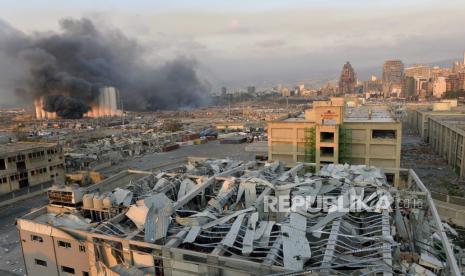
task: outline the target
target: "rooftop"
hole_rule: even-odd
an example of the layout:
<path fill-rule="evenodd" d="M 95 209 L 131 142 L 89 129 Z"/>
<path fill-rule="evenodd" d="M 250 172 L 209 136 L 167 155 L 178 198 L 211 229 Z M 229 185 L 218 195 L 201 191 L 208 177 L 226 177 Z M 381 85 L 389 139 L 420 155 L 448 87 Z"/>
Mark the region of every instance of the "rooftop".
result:
<path fill-rule="evenodd" d="M 57 145 L 55 143 L 35 142 L 13 142 L 15 143 L 10 143 L 0 144 L 0 154 L 4 155 L 23 151 L 26 151 L 38 148 L 44 148 L 53 147 Z"/>
<path fill-rule="evenodd" d="M 432 119 L 436 121 L 440 122 L 451 127 L 455 127 L 460 130 L 465 131 L 465 114 L 461 115 L 457 115 L 451 115 L 437 116 L 433 116 Z"/>
<path fill-rule="evenodd" d="M 269 273 L 304 271 L 332 274 L 359 274 L 384 273 L 393 274 L 406 269 L 427 269 L 446 274 L 448 269 L 454 269 L 448 256 L 448 241 L 438 217 L 434 216 L 432 199 L 421 206 L 399 206 L 404 199 L 423 198 L 427 192 L 422 184 L 412 185 L 409 190 L 399 191 L 388 184 L 382 170 L 364 165 L 327 165 L 315 174 L 309 173 L 310 168 L 301 163 L 288 170 L 282 163 L 247 162 L 228 160 L 205 160 L 190 163 L 168 171 L 152 174 L 132 182 L 124 188 L 116 188 L 111 193 L 84 195 L 82 205 L 73 210 L 68 206 L 60 213 L 57 200 L 66 189 L 56 189 L 54 205 L 27 215 L 18 221 L 19 228 L 33 227 L 30 222 L 50 225 L 70 233 L 75 229 L 98 235 L 112 237 L 112 242 L 127 240 L 139 248 L 159 248 L 165 250 L 181 250 L 185 261 L 207 263 L 209 257 L 221 258 L 225 267 L 233 265 L 238 272 L 259 274 L 264 265 Z M 270 202 L 268 196 L 284 197 L 290 195 L 290 203 L 299 196 L 314 198 L 311 205 L 293 205 L 293 208 L 274 210 L 268 207 Z M 317 209 L 316 196 L 332 196 L 344 205 Z M 353 207 L 346 199 L 358 195 L 368 206 L 358 209 Z M 391 253 L 395 247 L 401 254 L 417 254 L 418 258 L 402 259 Z M 96 256 L 103 266 L 110 266 L 108 259 Z M 81 193 L 77 192 L 73 200 L 78 199 Z M 113 260 L 122 265 L 121 260 Z M 185 257 L 190 254 L 195 257 Z"/>
<path fill-rule="evenodd" d="M 363 122 L 386 123 L 392 123 L 396 122 L 396 120 L 388 109 L 388 107 L 364 105 L 366 106 L 352 107 L 354 108 L 346 107 L 345 110 L 345 114 L 344 123 L 357 122 Z"/>

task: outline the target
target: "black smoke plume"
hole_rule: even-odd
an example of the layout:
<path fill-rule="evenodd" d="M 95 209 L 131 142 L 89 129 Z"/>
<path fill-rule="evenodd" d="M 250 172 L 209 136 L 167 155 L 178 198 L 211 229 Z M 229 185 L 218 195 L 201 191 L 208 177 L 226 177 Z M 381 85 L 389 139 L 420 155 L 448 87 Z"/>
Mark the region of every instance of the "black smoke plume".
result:
<path fill-rule="evenodd" d="M 152 61 L 146 59 L 150 52 L 157 50 L 144 47 L 117 29 L 99 28 L 90 19 L 65 19 L 60 21 L 61 32 L 35 33 L 29 36 L 0 21 L 0 58 L 7 60 L 9 64 L 13 64 L 19 73 L 7 81 L 13 84 L 16 95 L 32 100 L 43 97 L 44 101 L 44 110 L 55 113 L 64 118 L 81 118 L 98 96 L 99 89 L 106 86 L 113 86 L 119 89 L 125 109 L 151 111 L 165 109 L 196 107 L 206 104 L 208 100 L 209 85 L 199 78 L 195 61 L 189 58 L 179 57 L 165 63 L 157 65 Z"/>

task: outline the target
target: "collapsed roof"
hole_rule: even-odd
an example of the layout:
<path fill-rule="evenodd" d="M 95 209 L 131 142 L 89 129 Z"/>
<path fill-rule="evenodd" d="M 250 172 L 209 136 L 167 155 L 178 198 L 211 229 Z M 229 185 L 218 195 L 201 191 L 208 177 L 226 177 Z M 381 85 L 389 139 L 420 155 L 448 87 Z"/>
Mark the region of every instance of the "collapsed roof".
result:
<path fill-rule="evenodd" d="M 284 273 L 309 271 L 314 273 L 364 275 L 368 274 L 429 273 L 449 275 L 455 268 L 442 224 L 434 216 L 434 211 L 428 198 L 428 193 L 410 182 L 408 188 L 399 190 L 388 184 L 382 170 L 364 165 L 329 165 L 314 173 L 314 167 L 299 164 L 289 170 L 280 162 L 270 163 L 244 162 L 228 160 L 203 160 L 168 171 L 149 175 L 131 183 L 124 189 L 115 189 L 112 193 L 101 195 L 86 195 L 94 200 L 91 207 L 84 197 L 84 206 L 78 210 L 80 216 L 92 219 L 87 231 L 162 246 L 166 248 L 177 248 L 209 255 L 226 257 L 232 260 L 243 260 L 268 266 L 273 273 Z M 107 200 L 102 209 L 110 213 L 106 216 L 97 215 L 99 200 Z M 289 208 L 273 209 L 273 203 L 282 203 Z M 255 274 L 246 268 L 236 267 L 240 271 Z"/>

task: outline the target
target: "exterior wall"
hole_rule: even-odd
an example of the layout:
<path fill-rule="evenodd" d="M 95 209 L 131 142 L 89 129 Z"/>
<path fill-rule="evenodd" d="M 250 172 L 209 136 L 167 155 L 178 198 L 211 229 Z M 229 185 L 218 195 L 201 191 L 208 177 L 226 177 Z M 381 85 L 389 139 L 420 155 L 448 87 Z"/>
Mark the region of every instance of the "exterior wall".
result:
<path fill-rule="evenodd" d="M 47 275 L 51 276 L 55 275 L 59 275 L 57 266 L 54 248 L 54 241 L 52 236 L 46 235 L 24 230 L 19 231 L 20 236 L 21 244 L 23 252 L 25 264 L 28 275 Z M 36 264 L 36 259 L 41 260 L 46 262 L 46 266 Z M 41 238 L 43 242 L 37 241 L 33 241 L 32 238 L 33 235 Z"/>
<path fill-rule="evenodd" d="M 316 126 L 316 163 L 338 163 L 339 159 L 339 126 L 335 125 L 316 125 L 310 122 L 270 122 L 268 126 L 269 161 L 273 161 L 280 160 L 290 164 L 304 161 L 304 129 Z M 402 130 L 400 123 L 344 123 L 343 127 L 351 131 L 351 135 L 352 139 L 349 143 L 351 147 L 351 164 L 363 164 L 385 168 L 385 173 L 392 173 L 394 176 L 394 183 L 398 183 L 399 179 L 399 173 L 397 169 L 400 167 L 400 161 Z M 388 139 L 372 138 L 372 130 L 393 130 L 396 134 L 395 139 Z M 334 133 L 334 140 L 330 142 L 321 141 L 321 132 L 330 132 Z M 321 147 L 329 147 L 333 148 L 334 156 L 321 156 Z"/>
<path fill-rule="evenodd" d="M 317 125 L 316 130 L 316 164 L 327 163 L 338 163 L 339 157 L 339 129 L 338 125 Z M 333 148 L 333 156 L 326 154 L 327 155 L 322 154 L 321 147 L 326 148 Z M 323 139 L 322 133 L 332 133 L 334 137 L 332 141 L 328 141 Z"/>
<path fill-rule="evenodd" d="M 64 168 L 64 162 L 63 153 L 61 147 L 54 145 L 48 146 L 38 146 L 32 149 L 24 150 L 0 155 L 0 160 L 3 159 L 5 163 L 5 169 L 0 171 L 0 194 L 4 194 L 25 187 L 38 185 L 47 181 L 63 182 L 65 177 Z M 16 164 L 24 162 L 25 168 L 18 168 Z M 27 178 L 28 184 L 20 185 L 21 180 Z"/>
<path fill-rule="evenodd" d="M 55 275 L 59 276 L 78 275 L 90 275 L 89 266 L 89 261 L 87 253 L 87 249 L 84 241 L 80 241 L 61 231 L 49 226 L 29 221 L 24 223 L 20 222 L 19 227 L 21 242 L 26 269 L 28 275 L 46 275 L 51 276 Z M 59 245 L 59 241 L 68 243 L 70 246 L 65 248 Z M 74 274 L 66 272 L 63 267 L 74 269 Z M 36 237 L 40 237 L 38 241 Z"/>
<path fill-rule="evenodd" d="M 464 116 L 461 110 L 453 111 L 455 110 L 447 111 L 436 111 L 420 109 L 416 109 L 413 107 L 408 107 L 407 112 L 407 122 L 409 127 L 419 134 L 423 141 L 429 142 L 429 118 L 433 117 L 442 116 Z M 446 105 L 451 105 L 450 103 L 446 103 Z"/>
<path fill-rule="evenodd" d="M 465 115 L 459 111 L 442 112 L 440 111 L 437 112 L 411 109 L 407 109 L 407 120 L 410 128 L 415 129 L 420 135 L 422 139 L 430 145 L 434 152 L 446 160 L 449 166 L 463 179 L 465 176 L 465 163 L 464 165 L 465 153 L 464 144 L 465 130 L 458 127 L 441 119 L 446 116 L 452 118 L 463 119 Z"/>
<path fill-rule="evenodd" d="M 461 129 L 433 117 L 428 120 L 429 130 L 428 135 L 430 144 L 434 152 L 446 160 L 449 166 L 463 179 L 465 175 L 465 165 L 463 161 L 465 157 L 464 144 L 465 131 Z"/>
<path fill-rule="evenodd" d="M 362 164 L 384 168 L 385 172 L 394 174 L 394 183 L 399 183 L 399 175 L 398 168 L 400 168 L 401 141 L 402 137 L 402 129 L 400 123 L 344 123 L 344 128 L 351 130 L 351 135 L 352 139 L 349 143 L 351 147 L 351 164 Z M 391 130 L 395 131 L 395 138 L 373 138 L 373 130 Z"/>
<path fill-rule="evenodd" d="M 304 151 L 305 133 L 305 129 L 314 127 L 316 123 L 310 122 L 300 122 L 285 121 L 281 122 L 268 122 L 268 148 L 269 150 L 268 157 L 270 161 L 282 160 L 288 164 L 291 164 L 304 161 Z"/>
<path fill-rule="evenodd" d="M 224 256 L 216 256 L 212 259 L 210 254 L 190 251 L 178 248 L 170 248 L 160 245 L 88 232 L 84 232 L 76 229 L 67 228 L 66 233 L 59 229 L 33 221 L 33 214 L 29 219 L 18 219 L 17 224 L 20 234 L 23 254 L 28 275 L 66 276 L 73 275 L 79 276 L 92 275 L 121 275 L 112 271 L 110 267 L 123 263 L 139 268 L 149 275 L 256 275 L 285 272 L 284 268 L 273 266 L 263 267 L 263 264 L 238 259 L 234 259 Z M 66 241 L 71 243 L 71 248 L 57 248 L 58 241 Z M 74 269 L 74 274 L 64 273 L 60 267 L 65 266 Z M 43 242 L 30 242 L 30 235 L 40 236 Z M 39 259 L 47 263 L 47 267 L 36 264 L 35 259 Z M 86 245 L 86 252 L 80 252 L 78 245 Z M 81 238 L 81 240 L 74 239 L 70 234 Z M 36 211 L 43 213 L 47 210 L 43 209 Z M 106 260 L 104 264 L 100 259 Z"/>
<path fill-rule="evenodd" d="M 297 121 L 290 120 L 284 121 L 274 121 L 268 122 L 268 137 L 269 161 L 281 160 L 290 165 L 296 162 L 303 162 L 305 154 L 305 128 L 315 127 L 315 161 L 318 170 L 320 164 L 339 163 L 340 142 L 339 137 L 341 127 L 350 131 L 350 141 L 346 141 L 350 148 L 350 164 L 364 164 L 384 168 L 386 173 L 393 175 L 395 184 L 399 184 L 399 174 L 402 132 L 401 123 L 397 122 L 378 122 L 374 121 L 358 122 L 344 122 L 344 98 L 336 98 L 331 101 L 314 102 L 314 109 L 305 111 L 305 120 Z M 391 130 L 395 132 L 395 138 L 372 138 L 373 130 Z M 334 137 L 331 141 L 322 139 L 325 134 Z"/>
<path fill-rule="evenodd" d="M 54 238 L 54 244 L 59 274 L 64 276 L 69 274 L 63 271 L 62 267 L 68 267 L 74 269 L 75 273 L 74 275 L 82 275 L 86 272 L 89 273 L 89 268 L 88 257 L 86 253 L 87 249 L 85 243 L 77 240 L 66 239 L 62 238 Z M 71 248 L 66 248 L 59 246 L 59 241 L 68 242 L 71 244 Z"/>

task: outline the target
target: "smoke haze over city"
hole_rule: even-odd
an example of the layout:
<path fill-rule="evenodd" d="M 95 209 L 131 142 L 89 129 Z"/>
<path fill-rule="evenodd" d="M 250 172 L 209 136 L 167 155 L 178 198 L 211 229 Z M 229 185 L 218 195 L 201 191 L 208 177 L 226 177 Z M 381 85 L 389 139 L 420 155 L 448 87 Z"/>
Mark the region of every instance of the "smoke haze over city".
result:
<path fill-rule="evenodd" d="M 111 48 L 105 54 L 121 59 L 126 57 L 133 60 L 132 66 L 160 67 L 167 63 L 165 71 L 183 69 L 183 75 L 199 79 L 190 84 L 202 90 L 207 90 L 205 79 L 211 86 L 213 91 L 219 91 L 219 87 L 273 86 L 279 83 L 287 84 L 336 79 L 340 71 L 340 65 L 349 60 L 356 70 L 359 79 L 368 78 L 371 73 L 380 74 L 382 61 L 398 57 L 406 64 L 448 62 L 461 56 L 465 32 L 462 26 L 465 15 L 465 5 L 459 1 L 354 1 L 349 2 L 343 1 L 259 1 L 237 4 L 203 0 L 193 4 L 186 1 L 165 2 L 139 1 L 141 5 L 119 1 L 103 4 L 96 4 L 90 1 L 69 2 L 65 4 L 58 0 L 27 3 L 28 9 L 23 9 L 24 4 L 14 5 L 5 3 L 0 15 L 2 20 L 0 33 L 3 37 L 17 33 L 24 37 L 43 37 L 47 34 L 69 34 L 70 30 L 63 27 L 63 17 L 74 24 L 82 24 L 81 18 L 89 18 L 101 37 L 107 39 L 121 39 L 116 43 L 110 43 Z M 13 103 L 18 101 L 11 89 L 12 85 L 24 70 L 2 56 L 8 54 L 0 53 L 4 67 L 0 65 L 1 90 L 3 103 Z M 132 104 L 147 109 L 158 108 L 157 104 L 147 104 L 159 101 L 159 98 Z M 125 76 L 134 71 L 125 65 L 121 68 L 112 68 Z M 113 52 L 125 48 L 133 52 L 122 56 Z M 138 65 L 130 55 L 136 55 L 147 64 Z M 136 77 L 144 78 L 143 73 L 131 77 L 133 83 L 139 81 Z M 110 29 L 110 33 L 104 33 L 103 29 Z M 104 72 L 109 76 L 115 72 Z M 6 41 L 2 39 L 1 45 L 5 45 Z M 180 106 L 189 106 L 185 102 Z"/>
<path fill-rule="evenodd" d="M 196 60 L 179 55 L 168 60 L 155 63 L 145 58 L 149 51 L 156 52 L 156 48 L 147 48 L 117 29 L 96 24 L 88 18 L 76 19 L 65 18 L 59 21 L 60 31 L 36 32 L 28 35 L 0 21 L 0 50 L 3 62 L 1 70 L 7 73 L 1 77 L 1 87 L 19 100 L 31 101 L 41 97 L 44 99 L 43 107 L 46 112 L 55 112 L 62 118 L 79 118 L 90 109 L 90 105 L 97 101 L 100 88 L 108 86 L 116 86 L 121 92 L 121 98 L 127 108 L 133 110 L 154 110 L 202 106 L 208 102 L 209 85 L 199 77 L 196 71 Z"/>
<path fill-rule="evenodd" d="M 58 30 L 57 21 L 64 16 L 75 17 L 89 16 L 98 22 L 112 24 L 148 44 L 156 45 L 157 51 L 150 56 L 159 60 L 174 56 L 180 53 L 195 57 L 199 66 L 212 84 L 235 86 L 251 84 L 258 85 L 269 84 L 273 81 L 292 82 L 300 80 L 324 78 L 329 75 L 338 76 L 340 64 L 350 60 L 361 76 L 368 77 L 374 67 L 380 72 L 383 60 L 400 57 L 406 64 L 417 63 L 427 63 L 453 59 L 461 56 L 465 32 L 462 26 L 465 15 L 465 4 L 460 1 L 293 1 L 255 1 L 251 3 L 227 3 L 215 1 L 197 1 L 193 4 L 187 1 L 175 1 L 171 3 L 159 1 L 133 1 L 129 4 L 122 1 L 94 5 L 93 1 L 81 1 L 70 4 L 51 0 L 28 3 L 29 8 L 24 14 L 21 5 L 4 4 L 0 17 L 24 32 Z"/>

